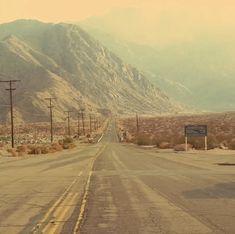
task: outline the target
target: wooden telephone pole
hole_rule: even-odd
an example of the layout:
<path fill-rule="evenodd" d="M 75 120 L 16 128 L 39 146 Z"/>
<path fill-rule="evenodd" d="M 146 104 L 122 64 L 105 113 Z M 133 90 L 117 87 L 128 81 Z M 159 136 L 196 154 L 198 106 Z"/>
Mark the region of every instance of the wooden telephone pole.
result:
<path fill-rule="evenodd" d="M 13 88 L 12 85 L 12 84 L 16 82 L 20 82 L 20 80 L 11 80 L 7 81 L 0 81 L 0 82 L 9 83 L 9 88 L 5 90 L 9 91 L 10 95 L 10 106 L 11 122 L 11 140 L 12 148 L 14 148 L 14 123 L 13 108 L 13 91 L 17 90 L 15 89 L 17 88 Z"/>
<path fill-rule="evenodd" d="M 136 130 L 137 136 L 138 138 L 139 130 L 139 117 L 137 113 L 136 114 Z"/>
<path fill-rule="evenodd" d="M 84 118 L 84 114 L 85 108 L 81 108 L 80 112 L 81 111 L 82 122 L 83 134 L 84 136 L 85 134 L 85 127 Z"/>
<path fill-rule="evenodd" d="M 68 123 L 67 127 L 68 131 L 67 129 L 68 133 L 67 131 L 69 137 L 71 137 L 70 123 L 70 113 L 74 112 L 72 111 L 65 111 L 66 114 L 67 112 L 67 122 L 68 120 L 67 125 Z"/>
<path fill-rule="evenodd" d="M 50 129 L 51 139 L 51 143 L 53 143 L 53 110 L 54 106 L 52 106 L 52 100 L 54 100 L 57 98 L 45 98 L 45 100 L 49 100 L 49 104 L 48 108 L 50 109 Z"/>

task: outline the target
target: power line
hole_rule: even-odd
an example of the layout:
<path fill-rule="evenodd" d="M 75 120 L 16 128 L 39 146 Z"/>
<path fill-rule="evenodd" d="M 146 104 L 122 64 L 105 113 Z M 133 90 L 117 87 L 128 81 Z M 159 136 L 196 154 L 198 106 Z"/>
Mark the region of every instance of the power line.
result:
<path fill-rule="evenodd" d="M 10 105 L 11 121 L 11 138 L 12 148 L 14 148 L 14 124 L 13 109 L 13 97 L 12 92 L 16 90 L 16 88 L 13 88 L 12 85 L 13 83 L 20 82 L 20 80 L 10 80 L 6 81 L 0 81 L 0 82 L 9 83 L 9 88 L 5 90 L 9 91 L 10 95 Z"/>

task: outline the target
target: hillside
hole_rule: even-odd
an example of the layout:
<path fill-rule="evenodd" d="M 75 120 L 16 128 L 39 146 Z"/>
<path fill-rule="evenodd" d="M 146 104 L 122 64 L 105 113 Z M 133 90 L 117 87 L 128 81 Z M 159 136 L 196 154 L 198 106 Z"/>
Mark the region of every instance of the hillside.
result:
<path fill-rule="evenodd" d="M 122 30 L 121 25 L 117 19 L 121 18 L 122 9 L 117 12 L 112 12 L 107 15 L 96 17 L 92 17 L 80 23 L 89 33 L 97 38 L 102 43 L 119 56 L 126 62 L 135 66 L 140 70 L 156 85 L 173 99 L 185 104 L 196 108 L 200 110 L 217 111 L 235 110 L 235 105 L 233 101 L 235 98 L 235 94 L 234 90 L 235 82 L 234 50 L 235 46 L 233 32 L 222 32 L 218 33 L 210 32 L 200 35 L 196 35 L 187 41 L 180 41 L 174 40 L 170 43 L 164 45 L 158 41 L 156 36 L 155 42 L 149 43 L 145 39 L 142 44 L 136 44 L 139 43 L 129 36 L 127 37 L 127 28 L 133 21 L 142 19 L 140 15 L 135 14 L 134 16 L 130 15 L 131 19 L 126 24 Z M 155 29 L 159 34 L 159 38 L 164 36 L 163 26 Z M 147 32 L 145 35 L 151 34 L 151 32 Z M 141 26 L 138 31 L 142 31 Z M 115 31 L 116 26 L 119 30 Z"/>
<path fill-rule="evenodd" d="M 36 21 L 20 20 L 7 24 L 0 25 L 0 73 L 10 77 L 21 79 L 21 83 L 17 85 L 17 89 L 14 94 L 15 106 L 17 115 L 22 119 L 29 121 L 44 121 L 47 117 L 47 106 L 44 99 L 49 96 L 56 97 L 56 118 L 63 119 L 64 115 L 63 111 L 69 109 L 76 110 L 78 106 L 74 99 L 82 99 L 86 106 L 86 109 L 90 108 L 95 109 L 105 108 L 110 110 L 115 113 L 128 113 L 141 112 L 145 113 L 168 112 L 178 111 L 179 107 L 171 102 L 168 97 L 152 84 L 136 69 L 131 66 L 126 64 L 119 58 L 86 33 L 86 32 L 79 27 L 71 24 L 46 24 Z M 8 97 L 3 89 L 5 86 L 1 85 L 1 121 L 5 121 L 8 114 Z M 0 80 L 4 80 L 3 75 Z"/>

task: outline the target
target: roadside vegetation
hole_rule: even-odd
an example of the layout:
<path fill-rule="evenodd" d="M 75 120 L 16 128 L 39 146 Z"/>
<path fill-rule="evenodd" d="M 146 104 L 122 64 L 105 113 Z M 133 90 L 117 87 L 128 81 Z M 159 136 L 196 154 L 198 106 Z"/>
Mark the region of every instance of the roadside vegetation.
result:
<path fill-rule="evenodd" d="M 145 117 L 139 117 L 139 130 L 137 134 L 137 130 L 135 118 L 122 118 L 117 121 L 119 135 L 123 136 L 123 132 L 125 137 L 121 137 L 123 141 L 140 145 L 152 145 L 161 149 L 168 149 L 166 148 L 174 149 L 180 151 L 185 149 L 184 145 L 185 141 L 184 134 L 184 126 L 192 124 L 204 124 L 208 126 L 208 149 L 220 148 L 221 149 L 228 149 L 235 150 L 235 113 L 224 113 L 222 114 L 208 114 L 198 115 L 176 116 Z M 193 137 L 188 139 L 188 149 L 194 148 L 199 150 L 204 149 L 204 138 Z"/>
<path fill-rule="evenodd" d="M 26 126 L 21 125 L 20 131 L 17 135 L 16 141 L 15 148 L 11 148 L 9 131 L 9 127 L 4 127 L 0 128 L 0 136 L 2 136 L 0 142 L 0 156 L 6 156 L 19 157 L 29 155 L 43 155 L 56 153 L 65 150 L 70 150 L 75 148 L 82 144 L 89 144 L 96 143 L 102 136 L 107 127 L 108 123 L 108 119 L 101 121 L 100 125 L 92 129 L 94 130 L 90 133 L 89 125 L 87 123 L 85 126 L 85 135 L 82 134 L 82 129 L 80 129 L 80 133 L 81 134 L 77 135 L 77 127 L 71 127 L 71 137 L 65 136 L 64 126 L 58 124 L 55 130 L 56 134 L 54 137 L 54 142 L 50 144 L 50 130 L 48 125 L 38 124 L 24 125 Z M 35 132 L 38 134 L 36 136 L 31 132 Z"/>

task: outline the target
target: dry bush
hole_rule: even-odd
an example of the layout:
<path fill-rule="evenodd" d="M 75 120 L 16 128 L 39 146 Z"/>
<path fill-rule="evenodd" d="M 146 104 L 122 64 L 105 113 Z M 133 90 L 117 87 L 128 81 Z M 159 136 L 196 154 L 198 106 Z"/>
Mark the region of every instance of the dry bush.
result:
<path fill-rule="evenodd" d="M 221 143 L 217 140 L 215 135 L 210 134 L 208 137 L 208 150 L 216 148 L 218 148 L 220 144 Z"/>
<path fill-rule="evenodd" d="M 185 151 L 186 149 L 185 148 L 185 144 L 177 144 L 179 145 L 175 145 L 174 148 L 175 151 Z M 191 150 L 193 147 L 191 144 L 187 144 L 187 150 Z"/>
<path fill-rule="evenodd" d="M 45 145 L 34 145 L 30 146 L 29 154 L 33 154 L 36 155 L 41 154 L 45 154 L 49 153 L 49 147 Z"/>
<path fill-rule="evenodd" d="M 54 152 L 61 151 L 63 150 L 63 147 L 58 143 L 52 143 L 50 147 L 50 151 L 56 151 Z"/>
<path fill-rule="evenodd" d="M 17 157 L 17 153 L 15 149 L 7 149 L 7 152 L 10 153 L 12 157 Z"/>
<path fill-rule="evenodd" d="M 63 140 L 59 140 L 58 143 L 58 144 L 62 146 L 64 141 Z"/>
<path fill-rule="evenodd" d="M 26 153 L 24 152 L 18 152 L 18 156 L 20 157 L 25 156 Z"/>
<path fill-rule="evenodd" d="M 158 147 L 161 149 L 168 149 L 172 148 L 171 144 L 168 142 L 161 142 Z"/>
<path fill-rule="evenodd" d="M 28 149 L 27 145 L 19 145 L 21 146 L 17 146 L 17 150 L 15 150 L 19 153 L 24 154 L 22 153 L 27 153 Z"/>
<path fill-rule="evenodd" d="M 72 149 L 76 147 L 76 145 L 72 143 L 68 144 L 64 144 L 63 146 L 63 150 L 64 149 L 68 150 L 66 149 Z"/>
<path fill-rule="evenodd" d="M 235 150 L 235 138 L 233 138 L 228 145 L 228 148 L 232 150 Z"/>
<path fill-rule="evenodd" d="M 136 143 L 139 145 L 153 145 L 153 138 L 151 136 L 144 134 L 140 134 L 137 136 Z"/>
<path fill-rule="evenodd" d="M 205 149 L 205 140 L 202 138 L 194 137 L 192 137 L 188 139 L 188 143 L 192 145 L 193 147 L 194 148 L 198 150 L 202 150 Z"/>
<path fill-rule="evenodd" d="M 58 151 L 56 149 L 50 148 L 49 147 L 48 153 L 56 153 Z"/>
<path fill-rule="evenodd" d="M 68 137 L 64 139 L 63 140 L 63 144 L 68 144 L 73 143 L 73 138 L 69 137 Z"/>
<path fill-rule="evenodd" d="M 41 154 L 41 147 L 33 145 L 32 145 L 30 146 L 29 147 L 29 154 L 34 154 L 32 155 Z"/>
<path fill-rule="evenodd" d="M 49 152 L 49 146 L 41 146 L 41 153 L 44 154 L 48 154 Z"/>

